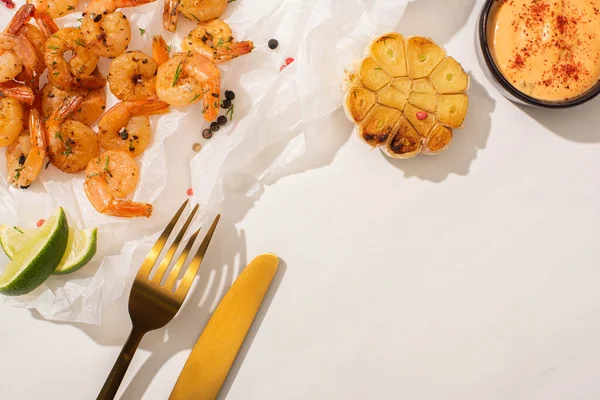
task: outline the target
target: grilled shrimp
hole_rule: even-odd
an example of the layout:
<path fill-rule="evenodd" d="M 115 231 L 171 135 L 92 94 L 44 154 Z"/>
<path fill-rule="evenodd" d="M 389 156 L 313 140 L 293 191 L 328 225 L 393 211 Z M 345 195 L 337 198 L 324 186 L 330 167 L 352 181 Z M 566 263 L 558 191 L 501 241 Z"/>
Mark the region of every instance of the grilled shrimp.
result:
<path fill-rule="evenodd" d="M 105 86 L 106 82 L 104 78 L 98 75 L 94 75 L 90 76 L 95 69 L 98 62 L 99 57 L 91 53 L 82 40 L 81 30 L 76 28 L 64 28 L 50 36 L 46 42 L 46 48 L 44 56 L 44 60 L 45 64 L 48 69 L 48 80 L 54 85 L 63 90 L 74 90 L 78 88 L 99 88 Z M 72 58 L 68 61 L 64 58 L 64 54 L 68 51 L 74 52 Z"/>
<path fill-rule="evenodd" d="M 32 110 L 30 114 L 29 129 L 29 133 L 22 134 L 7 148 L 6 155 L 8 175 L 8 179 L 14 186 L 25 190 L 38 176 L 44 164 L 46 148 L 45 136 L 40 116 L 37 110 Z"/>
<path fill-rule="evenodd" d="M 81 27 L 83 34 L 83 40 L 93 54 L 109 58 L 113 58 L 121 54 L 126 50 L 131 38 L 131 27 L 129 22 L 125 15 L 116 11 L 118 8 L 129 7 L 133 7 L 155 1 L 153 0 L 92 0 L 87 7 L 84 16 Z"/>
<path fill-rule="evenodd" d="M 13 82 L 0 83 L 0 146 L 7 146 L 13 143 L 18 136 L 23 131 L 24 125 L 24 109 L 22 103 L 32 104 L 34 100 L 34 93 L 29 87 Z"/>
<path fill-rule="evenodd" d="M 106 93 L 103 88 L 90 90 L 80 91 L 80 93 L 67 92 L 60 89 L 49 83 L 43 87 L 41 94 L 41 105 L 43 116 L 47 119 L 57 107 L 68 97 L 74 94 L 81 94 L 85 96 L 79 108 L 71 114 L 70 119 L 81 122 L 86 125 L 92 125 L 102 114 L 106 107 Z"/>
<path fill-rule="evenodd" d="M 178 53 L 158 68 L 156 89 L 159 99 L 176 107 L 189 105 L 204 99 L 204 104 L 202 112 L 206 121 L 213 121 L 218 117 L 220 90 L 220 73 L 215 64 L 208 59 L 196 53 Z"/>
<path fill-rule="evenodd" d="M 100 154 L 100 147 L 96 136 L 92 129 L 80 122 L 67 119 L 70 115 L 79 108 L 84 98 L 82 95 L 73 95 L 64 100 L 60 106 L 56 108 L 52 114 L 46 121 L 46 129 L 48 149 L 48 155 L 51 163 L 62 171 L 69 173 L 76 173 L 82 171 L 92 159 Z"/>
<path fill-rule="evenodd" d="M 182 14 L 187 18 L 193 21 L 200 22 L 205 22 L 220 17 L 224 12 L 229 0 L 179 0 L 178 12 Z M 165 7 L 166 11 L 172 11 L 173 7 L 174 6 L 170 5 Z M 165 0 L 170 3 L 178 0 Z"/>
<path fill-rule="evenodd" d="M 148 116 L 166 113 L 170 110 L 168 104 L 163 101 L 129 101 L 118 103 L 107 112 L 101 119 L 98 124 L 98 136 L 101 147 L 107 150 L 120 150 L 129 152 L 134 157 L 139 156 L 147 147 L 150 143 L 152 138 L 150 122 Z"/>
<path fill-rule="evenodd" d="M 118 99 L 123 101 L 142 100 L 156 99 L 156 74 L 158 65 L 153 58 L 140 51 L 131 51 L 120 55 L 113 60 L 110 65 L 108 75 L 108 79 L 110 90 Z"/>
<path fill-rule="evenodd" d="M 0 33 L 0 83 L 13 80 L 23 70 L 27 70 L 32 79 L 35 76 L 34 71 L 37 61 L 37 57 L 33 47 L 25 37 L 12 35 L 7 33 Z"/>
<path fill-rule="evenodd" d="M 232 35 L 232 31 L 228 24 L 218 19 L 199 23 L 187 36 L 182 43 L 182 51 L 194 51 L 210 59 L 216 63 L 221 63 L 251 52 L 254 48 L 253 42 L 249 41 L 239 42 L 235 42 Z"/>
<path fill-rule="evenodd" d="M 153 208 L 151 204 L 130 201 L 121 199 L 132 193 L 137 185 L 139 178 L 139 169 L 133 158 L 128 152 L 117 150 L 110 150 L 90 161 L 86 169 L 86 179 L 84 185 L 85 192 L 89 200 L 96 210 L 100 213 L 112 216 L 128 218 L 137 217 L 149 217 L 152 213 Z"/>

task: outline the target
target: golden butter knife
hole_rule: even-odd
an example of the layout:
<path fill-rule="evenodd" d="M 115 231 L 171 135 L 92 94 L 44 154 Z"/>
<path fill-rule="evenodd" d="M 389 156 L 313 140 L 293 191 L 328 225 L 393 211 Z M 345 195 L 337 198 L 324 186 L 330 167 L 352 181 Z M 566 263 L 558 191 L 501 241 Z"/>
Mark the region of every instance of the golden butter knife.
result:
<path fill-rule="evenodd" d="M 180 375 L 168 400 L 212 400 L 216 399 L 226 377 L 248 332 L 262 302 L 278 268 L 279 260 L 274 254 L 264 254 L 255 258 L 243 271 L 221 301 L 193 349 Z"/>

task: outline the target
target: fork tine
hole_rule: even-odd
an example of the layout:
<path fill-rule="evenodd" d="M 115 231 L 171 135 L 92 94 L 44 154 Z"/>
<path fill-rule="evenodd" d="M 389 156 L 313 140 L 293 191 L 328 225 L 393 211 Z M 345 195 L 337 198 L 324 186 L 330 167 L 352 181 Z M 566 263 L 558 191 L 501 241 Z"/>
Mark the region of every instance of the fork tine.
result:
<path fill-rule="evenodd" d="M 190 238 L 186 246 L 180 255 L 177 261 L 165 283 L 164 287 L 170 291 L 172 288 L 187 258 L 201 229 L 200 227 Z"/>
<path fill-rule="evenodd" d="M 152 280 L 153 281 L 158 284 L 160 283 L 181 241 L 193 219 L 199 207 L 198 203 L 192 211 L 182 227 L 180 231 L 171 245 L 160 264 Z"/>
<path fill-rule="evenodd" d="M 220 218 L 220 214 L 215 217 L 215 218 L 204 239 L 203 240 L 186 272 L 179 286 L 174 294 L 182 302 L 188 292 L 206 253 L 211 240 L 215 231 Z"/>
<path fill-rule="evenodd" d="M 189 201 L 189 199 L 184 202 L 175 215 L 171 220 L 158 239 L 152 248 L 143 262 L 136 276 L 136 279 L 147 278 L 164 246 L 173 229 L 177 223 L 179 218 L 183 212 Z"/>

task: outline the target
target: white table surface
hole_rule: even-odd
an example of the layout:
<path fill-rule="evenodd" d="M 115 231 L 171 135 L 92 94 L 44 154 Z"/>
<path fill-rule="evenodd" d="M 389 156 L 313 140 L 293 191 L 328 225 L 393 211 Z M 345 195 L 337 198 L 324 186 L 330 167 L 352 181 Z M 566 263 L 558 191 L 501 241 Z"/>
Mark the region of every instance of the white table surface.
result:
<path fill-rule="evenodd" d="M 407 399 L 597 400 L 600 396 L 600 273 L 597 252 L 600 235 L 600 124 L 599 99 L 572 111 L 556 112 L 524 110 L 502 98 L 485 79 L 474 55 L 474 27 L 482 0 L 421 0 L 410 5 L 398 29 L 406 33 L 426 34 L 443 43 L 473 76 L 470 113 L 464 129 L 458 131 L 452 149 L 442 155 L 392 163 L 354 138 L 340 111 L 340 131 L 325 133 L 291 173 L 268 186 L 256 203 L 232 200 L 190 301 L 168 328 L 146 335 L 118 394 L 121 399 L 166 399 L 192 347 L 222 291 L 239 271 L 233 266 L 245 263 L 260 252 L 273 251 L 283 258 L 281 270 L 220 397 L 227 400 Z M 3 307 L 0 328 L 0 399 L 94 399 L 130 330 L 125 297 L 106 310 L 101 326 L 51 323 L 28 311 Z M 434 19 L 450 21 L 423 27 L 425 14 Z M 165 144 L 172 151 L 181 145 L 181 138 L 172 138 Z"/>

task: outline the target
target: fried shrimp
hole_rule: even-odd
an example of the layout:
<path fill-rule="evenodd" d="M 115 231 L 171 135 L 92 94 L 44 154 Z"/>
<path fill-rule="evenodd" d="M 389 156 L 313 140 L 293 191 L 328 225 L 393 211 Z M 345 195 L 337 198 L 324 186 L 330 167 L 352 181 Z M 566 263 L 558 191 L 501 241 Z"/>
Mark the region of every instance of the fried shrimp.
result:
<path fill-rule="evenodd" d="M 70 115 L 79 108 L 84 98 L 82 95 L 73 95 L 64 100 L 60 106 L 56 108 L 52 114 L 46 121 L 46 129 L 48 149 L 48 155 L 51 163 L 62 171 L 69 173 L 76 173 L 85 169 L 91 159 L 98 156 L 100 152 L 99 144 L 96 136 L 92 129 L 80 122 L 67 119 Z"/>
<path fill-rule="evenodd" d="M 200 22 L 210 21 L 211 20 L 220 17 L 224 12 L 229 0 L 181 0 L 179 3 L 178 11 L 187 18 L 193 21 Z"/>
<path fill-rule="evenodd" d="M 24 126 L 24 109 L 22 103 L 32 104 L 34 100 L 34 93 L 29 87 L 13 82 L 0 83 L 0 146 L 7 146 L 13 143 L 23 130 Z"/>
<path fill-rule="evenodd" d="M 126 218 L 141 217 L 150 217 L 153 209 L 151 204 L 130 201 L 122 199 L 134 191 L 139 179 L 139 169 L 131 155 L 127 152 L 116 150 L 110 150 L 91 160 L 86 169 L 86 179 L 84 185 L 84 190 L 90 202 L 98 212 L 107 215 Z"/>
<path fill-rule="evenodd" d="M 214 19 L 210 21 L 199 23 L 187 36 L 182 43 L 182 51 L 194 51 L 210 59 L 216 63 L 222 63 L 251 52 L 254 48 L 253 42 L 249 41 L 239 42 L 235 42 L 232 35 L 232 31 L 228 24 L 218 19 Z"/>
<path fill-rule="evenodd" d="M 220 92 L 220 73 L 215 64 L 208 59 L 196 53 L 178 53 L 158 68 L 156 88 L 159 99 L 175 107 L 189 105 L 204 99 L 204 104 L 202 112 L 206 121 L 213 121 L 218 117 Z"/>
<path fill-rule="evenodd" d="M 5 33 L 0 33 L 0 83 L 13 80 L 23 70 L 27 70 L 33 79 L 34 71 L 37 61 L 35 50 L 26 38 Z"/>
<path fill-rule="evenodd" d="M 126 50 L 131 38 L 131 27 L 129 22 L 125 15 L 116 11 L 118 8 L 133 7 L 152 2 L 155 0 L 92 0 L 86 9 L 81 28 L 83 35 L 83 41 L 93 54 L 109 58 L 113 58 L 121 54 Z"/>
<path fill-rule="evenodd" d="M 44 60 L 45 64 L 48 69 L 48 80 L 54 85 L 63 90 L 74 90 L 78 88 L 99 88 L 105 86 L 106 82 L 104 78 L 98 75 L 94 75 L 90 76 L 95 69 L 98 62 L 99 57 L 91 53 L 85 45 L 82 39 L 81 30 L 76 28 L 64 28 L 50 36 L 46 42 L 46 48 L 44 56 Z M 68 62 L 64 57 L 64 53 L 69 51 L 74 52 L 72 57 Z"/>
<path fill-rule="evenodd" d="M 6 155 L 8 175 L 8 179 L 14 186 L 25 190 L 38 176 L 44 164 L 46 145 L 43 127 L 39 114 L 36 109 L 30 112 L 29 133 L 21 134 L 7 149 Z"/>
<path fill-rule="evenodd" d="M 108 75 L 108 79 L 110 90 L 118 99 L 123 101 L 142 100 L 156 99 L 156 75 L 158 66 L 155 60 L 151 57 L 140 51 L 132 51 L 120 55 L 113 60 L 110 65 Z"/>
<path fill-rule="evenodd" d="M 97 121 L 104 111 L 106 107 L 106 93 L 103 88 L 83 91 L 79 93 L 66 92 L 56 87 L 49 82 L 43 88 L 41 92 L 41 104 L 43 116 L 47 119 L 58 106 L 68 97 L 74 94 L 83 94 L 85 97 L 78 109 L 71 114 L 70 119 L 81 122 L 86 125 L 90 125 Z"/>
<path fill-rule="evenodd" d="M 169 111 L 169 107 L 167 103 L 160 101 L 125 101 L 117 104 L 108 111 L 101 119 L 98 124 L 98 136 L 101 147 L 107 150 L 120 150 L 129 152 L 134 157 L 139 156 L 147 147 L 150 143 L 152 138 L 150 122 L 148 116 L 162 114 Z"/>

